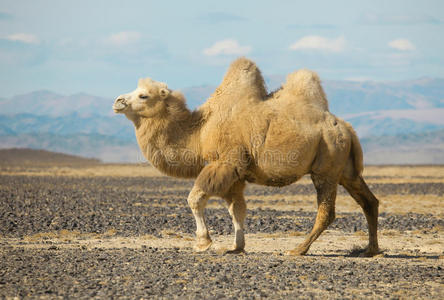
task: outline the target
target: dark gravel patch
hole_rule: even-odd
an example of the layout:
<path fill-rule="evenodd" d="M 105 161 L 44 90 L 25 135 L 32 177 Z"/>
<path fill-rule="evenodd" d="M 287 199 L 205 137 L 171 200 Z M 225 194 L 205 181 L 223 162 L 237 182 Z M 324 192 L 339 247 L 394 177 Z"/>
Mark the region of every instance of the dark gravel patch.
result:
<path fill-rule="evenodd" d="M 444 195 L 444 183 L 424 182 L 426 183 L 369 183 L 368 185 L 370 189 L 374 194 L 383 195 L 419 195 L 432 194 L 441 196 Z M 296 183 L 282 187 L 267 187 L 254 185 L 250 185 L 246 188 L 245 195 L 267 195 L 282 194 L 286 195 L 299 194 L 305 195 L 312 194 L 316 194 L 313 184 L 300 184 Z M 338 189 L 338 194 L 348 194 L 348 192 L 340 185 Z"/>
<path fill-rule="evenodd" d="M 89 233 L 103 233 L 111 229 L 116 230 L 118 235 L 129 236 L 148 234 L 160 237 L 163 230 L 172 230 L 179 233 L 194 233 L 195 227 L 194 219 L 186 201 L 186 192 L 182 190 L 167 190 L 170 195 L 166 197 L 164 187 L 191 187 L 190 181 L 183 181 L 162 177 L 150 179 L 134 178 L 125 178 L 121 179 L 96 177 L 92 178 L 3 176 L 1 180 L 0 195 L 0 234 L 9 237 L 20 237 L 41 232 L 47 232 L 65 229 Z M 263 232 L 268 233 L 280 231 L 309 231 L 314 221 L 315 212 L 298 211 L 296 206 L 294 211 L 282 211 L 271 209 L 259 209 L 249 210 L 246 225 L 247 233 Z M 433 228 L 438 225 L 444 226 L 444 220 L 438 219 L 431 215 L 413 214 L 413 213 L 403 215 L 381 214 L 380 229 L 412 230 Z M 217 234 L 232 234 L 232 222 L 226 209 L 220 209 L 207 209 L 207 219 L 209 228 Z M 361 212 L 355 213 L 342 213 L 329 228 L 351 232 L 368 228 Z M 133 188 L 140 187 L 139 191 Z"/>
<path fill-rule="evenodd" d="M 85 189 L 90 189 L 98 191 L 109 189 L 136 188 L 143 190 L 146 195 L 170 195 L 176 193 L 170 189 L 177 188 L 182 189 L 181 195 L 187 196 L 189 190 L 193 187 L 194 180 L 180 179 L 169 177 L 73 177 L 65 176 L 61 177 L 43 176 L 0 176 L 0 183 L 4 185 L 27 184 L 37 185 L 43 184 L 48 187 L 55 186 L 67 186 L 78 185 Z M 372 183 L 368 184 L 373 193 L 378 194 L 401 194 L 422 195 L 427 194 L 444 195 L 444 183 L 423 182 L 425 183 Z M 245 195 L 263 195 L 286 194 L 315 194 L 315 190 L 312 184 L 305 184 L 295 183 L 290 185 L 282 187 L 269 187 L 251 184 L 248 185 L 245 191 Z M 347 194 L 346 190 L 340 186 L 338 190 L 338 194 Z"/>
<path fill-rule="evenodd" d="M 437 259 L 418 260 L 411 258 L 395 258 L 363 259 L 343 257 L 309 257 L 295 258 L 256 253 L 233 256 L 222 256 L 209 253 L 195 254 L 188 251 L 154 249 L 150 248 L 134 249 L 96 249 L 88 250 L 66 249 L 62 250 L 6 248 L 0 254 L 0 297 L 100 298 L 125 297 L 123 298 L 209 299 L 296 298 L 310 299 L 315 298 L 385 298 L 389 299 L 410 298 L 441 298 L 443 291 L 443 267 L 436 265 Z"/>

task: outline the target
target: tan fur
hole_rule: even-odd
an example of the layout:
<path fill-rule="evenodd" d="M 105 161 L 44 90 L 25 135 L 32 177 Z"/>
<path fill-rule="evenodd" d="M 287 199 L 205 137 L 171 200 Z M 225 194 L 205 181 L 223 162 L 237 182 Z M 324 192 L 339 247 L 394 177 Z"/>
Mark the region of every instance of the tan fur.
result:
<path fill-rule="evenodd" d="M 328 111 L 328 104 L 326 96 L 321 85 L 320 79 L 316 73 L 309 70 L 303 69 L 290 74 L 287 77 L 286 83 L 283 85 L 282 89 L 275 93 L 274 96 L 275 99 L 283 98 L 287 99 L 291 99 L 292 102 L 296 101 L 300 101 L 302 105 L 311 105 L 316 106 L 321 110 Z"/>
<path fill-rule="evenodd" d="M 200 188 L 206 193 L 210 195 L 217 195 L 222 196 L 226 195 L 229 190 L 235 182 L 239 181 L 240 179 L 234 166 L 230 165 L 226 163 L 220 163 L 216 162 L 203 168 L 203 169 L 197 178 L 195 184 Z"/>
<path fill-rule="evenodd" d="M 187 109 L 183 95 L 178 92 L 169 90 L 166 84 L 149 79 L 141 79 L 137 89 L 131 93 L 117 97 L 114 107 L 116 112 L 123 113 L 134 123 L 139 146 L 147 159 L 159 170 L 171 176 L 197 178 L 189 199 L 190 203 L 199 203 L 211 195 L 228 198 L 234 187 L 246 181 L 264 185 L 281 186 L 293 183 L 305 174 L 310 173 L 318 191 L 318 217 L 312 232 L 306 242 L 295 253 L 304 254 L 312 243 L 334 218 L 334 200 L 338 183 L 351 187 L 359 203 L 370 197 L 369 192 L 362 192 L 364 185 L 351 182 L 359 182 L 363 167 L 361 146 L 355 132 L 350 125 L 329 112 L 327 100 L 318 76 L 313 71 L 301 70 L 289 75 L 286 82 L 280 90 L 267 96 L 265 85 L 260 71 L 254 63 L 245 58 L 239 58 L 231 64 L 221 84 L 207 101 L 197 110 L 192 112 Z M 196 208 L 194 212 L 200 238 L 198 249 L 205 250 L 211 242 L 206 227 L 203 214 Z M 234 205 L 232 209 L 233 220 L 237 229 L 236 239 L 240 244 L 243 240 L 243 213 L 236 213 L 235 209 L 243 210 L 243 205 Z M 376 231 L 373 227 L 370 249 L 376 252 L 377 246 Z M 242 192 L 238 192 L 233 199 L 243 199 Z M 370 201 L 373 213 L 368 215 L 374 218 L 374 201 Z M 378 224 L 372 219 L 372 224 Z M 235 248 L 242 248 L 239 244 Z"/>

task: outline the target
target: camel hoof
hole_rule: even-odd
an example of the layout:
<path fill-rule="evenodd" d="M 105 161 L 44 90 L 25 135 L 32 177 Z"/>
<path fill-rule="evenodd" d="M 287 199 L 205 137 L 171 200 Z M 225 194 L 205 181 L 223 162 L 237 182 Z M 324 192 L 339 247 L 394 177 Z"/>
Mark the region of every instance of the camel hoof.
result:
<path fill-rule="evenodd" d="M 228 250 L 224 252 L 224 255 L 229 254 L 245 254 L 245 250 L 243 249 L 235 249 L 231 250 Z"/>
<path fill-rule="evenodd" d="M 382 253 L 378 248 L 374 249 L 364 248 L 357 248 L 357 247 L 353 249 L 352 250 L 349 255 L 351 257 L 373 257 Z"/>
<path fill-rule="evenodd" d="M 366 249 L 368 250 L 364 250 L 361 254 L 360 252 L 359 257 L 373 257 L 379 254 L 381 254 L 381 251 L 377 250 L 372 250 Z"/>
<path fill-rule="evenodd" d="M 286 255 L 293 256 L 302 256 L 306 254 L 307 250 L 302 250 L 304 249 L 295 248 L 297 249 L 290 250 L 286 252 Z"/>
<path fill-rule="evenodd" d="M 210 240 L 208 241 L 202 242 L 198 242 L 200 243 L 194 245 L 193 249 L 197 252 L 203 252 L 209 249 L 212 244 L 212 241 Z"/>

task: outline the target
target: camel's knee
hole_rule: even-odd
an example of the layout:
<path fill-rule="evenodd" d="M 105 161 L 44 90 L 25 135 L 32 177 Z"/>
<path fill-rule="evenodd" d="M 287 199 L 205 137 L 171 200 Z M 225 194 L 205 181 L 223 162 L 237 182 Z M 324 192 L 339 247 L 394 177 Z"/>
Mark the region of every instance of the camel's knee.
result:
<path fill-rule="evenodd" d="M 198 211 L 204 208 L 205 205 L 208 198 L 208 197 L 204 191 L 197 187 L 193 187 L 187 199 L 187 201 L 189 205 L 192 210 L 196 210 Z"/>
<path fill-rule="evenodd" d="M 331 211 L 328 213 L 327 222 L 327 226 L 329 226 L 334 221 L 336 216 L 335 215 L 335 211 L 333 211 L 335 210 Z"/>
<path fill-rule="evenodd" d="M 231 203 L 229 207 L 229 212 L 231 216 L 237 219 L 243 220 L 246 216 L 246 207 L 245 200 L 241 199 L 243 200 L 236 200 Z"/>

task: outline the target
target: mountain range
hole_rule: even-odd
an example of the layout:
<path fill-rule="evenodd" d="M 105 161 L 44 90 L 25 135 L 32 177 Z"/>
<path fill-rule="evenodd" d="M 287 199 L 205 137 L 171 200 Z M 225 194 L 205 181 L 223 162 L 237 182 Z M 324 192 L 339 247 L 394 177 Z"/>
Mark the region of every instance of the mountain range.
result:
<path fill-rule="evenodd" d="M 361 138 L 367 163 L 385 164 L 390 163 L 444 163 L 444 79 L 434 78 L 421 78 L 416 80 L 389 82 L 324 81 L 323 85 L 329 100 L 330 111 L 351 123 Z M 114 115 L 111 108 L 113 98 L 99 97 L 82 93 L 67 96 L 44 90 L 33 92 L 8 98 L 0 98 L 0 148 L 18 147 L 43 149 L 91 157 L 110 162 L 135 162 L 143 160 L 137 145 L 132 124 L 123 115 Z M 190 87 L 182 90 L 187 99 L 188 106 L 193 110 L 206 100 L 217 87 L 206 85 L 197 87 Z M 285 76 L 266 76 L 266 83 L 270 90 L 277 89 L 285 80 Z"/>

